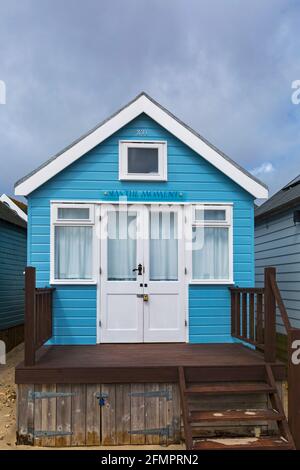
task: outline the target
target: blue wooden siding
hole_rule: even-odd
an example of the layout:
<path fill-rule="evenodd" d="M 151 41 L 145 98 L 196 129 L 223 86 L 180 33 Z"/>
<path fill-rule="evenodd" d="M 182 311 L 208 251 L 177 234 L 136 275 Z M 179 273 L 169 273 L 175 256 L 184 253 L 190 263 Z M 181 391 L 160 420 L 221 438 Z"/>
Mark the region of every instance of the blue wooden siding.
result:
<path fill-rule="evenodd" d="M 23 273 L 26 265 L 26 230 L 22 228 L 4 221 L 0 220 L 0 331 L 24 323 L 24 277 Z"/>
<path fill-rule="evenodd" d="M 237 284 L 245 286 L 254 285 L 254 251 L 253 200 L 252 196 L 152 120 L 145 115 L 141 115 L 35 191 L 29 196 L 29 263 L 37 267 L 37 284 L 42 287 L 49 284 L 50 218 L 50 200 L 66 199 L 71 200 L 87 199 L 96 200 L 103 199 L 104 191 L 115 190 L 142 190 L 179 191 L 183 193 L 183 201 L 220 202 L 232 202 L 234 206 L 234 277 Z M 72 343 L 83 344 L 96 342 L 96 287 L 76 286 L 57 286 L 54 298 L 54 315 L 55 333 L 53 343 Z M 229 292 L 227 286 L 191 286 L 189 304 L 190 312 L 190 342 L 216 342 L 231 341 L 230 326 Z M 120 139 L 151 140 L 166 140 L 168 144 L 168 182 L 135 182 L 118 180 L 118 147 Z M 147 133 L 147 137 L 139 137 L 136 129 L 144 129 Z"/>
<path fill-rule="evenodd" d="M 278 215 L 269 217 L 268 220 L 260 222 L 255 226 L 255 253 L 256 283 L 259 287 L 263 285 L 264 273 L 264 267 L 271 266 L 276 267 L 278 284 L 291 322 L 294 327 L 300 328 L 300 224 L 294 224 L 293 217 L 293 209 L 290 209 Z M 279 311 L 277 317 L 277 328 L 279 332 L 286 334 Z"/>

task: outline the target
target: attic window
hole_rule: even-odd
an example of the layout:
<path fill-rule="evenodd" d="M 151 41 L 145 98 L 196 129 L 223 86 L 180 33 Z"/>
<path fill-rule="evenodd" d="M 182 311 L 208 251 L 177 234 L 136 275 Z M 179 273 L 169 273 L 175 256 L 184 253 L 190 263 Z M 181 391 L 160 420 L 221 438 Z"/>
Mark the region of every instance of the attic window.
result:
<path fill-rule="evenodd" d="M 119 180 L 152 180 L 156 181 L 167 180 L 167 146 L 166 142 L 148 142 L 121 141 L 119 148 Z"/>

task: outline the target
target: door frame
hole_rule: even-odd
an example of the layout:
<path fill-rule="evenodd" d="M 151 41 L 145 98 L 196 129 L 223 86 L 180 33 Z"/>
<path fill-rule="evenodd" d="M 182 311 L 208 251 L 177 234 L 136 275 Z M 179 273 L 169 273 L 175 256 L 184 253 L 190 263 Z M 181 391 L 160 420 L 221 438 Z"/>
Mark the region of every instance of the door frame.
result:
<path fill-rule="evenodd" d="M 95 210 L 95 228 L 97 233 L 100 234 L 101 228 L 101 206 L 106 205 L 125 205 L 131 207 L 135 205 L 142 205 L 147 206 L 151 205 L 164 206 L 168 205 L 171 206 L 180 206 L 182 209 L 182 234 L 185 234 L 184 228 L 187 218 L 186 214 L 190 207 L 190 204 L 184 204 L 179 202 L 153 201 L 127 201 L 122 203 L 121 201 L 102 201 L 97 203 Z M 102 275 L 101 270 L 101 250 L 100 246 L 101 242 L 100 236 L 97 242 L 97 258 L 98 262 L 97 273 L 97 282 L 96 305 L 97 312 L 96 317 L 96 340 L 97 344 L 101 344 L 102 329 L 103 319 L 101 309 L 101 279 Z M 182 291 L 183 298 L 182 303 L 185 307 L 185 330 L 184 335 L 186 344 L 189 342 L 189 284 L 186 272 L 182 279 L 183 284 Z M 183 261 L 186 268 L 188 264 L 188 259 L 185 247 L 185 239 L 184 236 L 182 241 L 183 245 Z M 156 344 L 154 343 L 146 343 L 149 344 Z"/>

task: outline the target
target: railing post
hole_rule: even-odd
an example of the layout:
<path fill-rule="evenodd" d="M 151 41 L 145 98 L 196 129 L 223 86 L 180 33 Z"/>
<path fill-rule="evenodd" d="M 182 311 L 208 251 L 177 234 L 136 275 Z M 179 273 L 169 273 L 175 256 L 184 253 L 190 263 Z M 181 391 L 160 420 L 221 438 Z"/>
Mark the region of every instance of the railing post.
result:
<path fill-rule="evenodd" d="M 276 268 L 272 267 L 267 267 L 269 268 L 265 268 L 264 277 L 265 288 L 264 303 L 264 337 L 265 349 L 264 353 L 266 362 L 275 362 L 276 358 L 276 302 L 271 283 L 271 277 L 276 278 Z"/>
<path fill-rule="evenodd" d="M 300 403 L 299 399 L 300 395 L 300 329 L 290 328 L 288 335 L 288 422 L 295 444 L 297 450 L 300 450 Z"/>
<path fill-rule="evenodd" d="M 35 299 L 36 275 L 34 267 L 25 267 L 25 313 L 24 336 L 24 343 L 25 349 L 24 360 L 25 366 L 33 366 L 35 362 Z"/>

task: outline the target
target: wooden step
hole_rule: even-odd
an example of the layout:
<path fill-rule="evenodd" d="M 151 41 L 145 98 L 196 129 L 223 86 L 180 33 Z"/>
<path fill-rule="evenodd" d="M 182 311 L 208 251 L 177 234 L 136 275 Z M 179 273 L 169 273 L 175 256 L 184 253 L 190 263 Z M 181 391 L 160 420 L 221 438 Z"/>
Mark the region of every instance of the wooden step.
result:
<path fill-rule="evenodd" d="M 294 450 L 294 446 L 283 438 L 281 437 L 262 437 L 258 438 L 252 437 L 246 438 L 215 438 L 199 440 L 194 442 L 193 447 L 194 450 L 262 450 Z"/>
<path fill-rule="evenodd" d="M 198 411 L 191 411 L 189 415 L 189 422 L 214 421 L 214 422 L 233 421 L 281 421 L 285 418 L 275 410 L 271 409 L 250 409 L 248 410 L 230 410 Z"/>
<path fill-rule="evenodd" d="M 277 390 L 265 383 L 255 382 L 233 382 L 227 383 L 221 382 L 223 383 L 199 383 L 190 385 L 183 391 L 187 395 L 221 395 L 230 394 L 232 395 L 245 394 L 274 393 Z"/>

